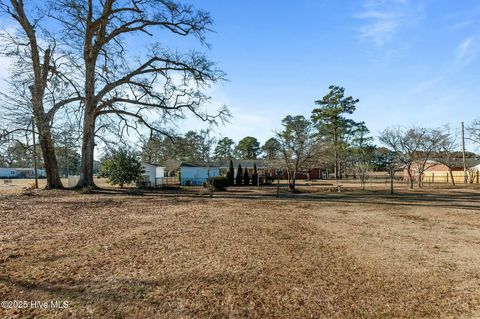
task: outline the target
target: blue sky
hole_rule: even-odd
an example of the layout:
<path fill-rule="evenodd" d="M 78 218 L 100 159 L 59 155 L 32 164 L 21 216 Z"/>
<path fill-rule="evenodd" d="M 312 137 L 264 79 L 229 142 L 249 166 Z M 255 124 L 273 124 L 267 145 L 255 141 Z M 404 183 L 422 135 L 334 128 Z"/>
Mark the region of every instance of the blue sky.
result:
<path fill-rule="evenodd" d="M 478 97 L 480 85 L 479 71 L 480 35 L 480 5 L 479 1 L 423 0 L 344 0 L 252 1 L 197 0 L 192 2 L 196 7 L 210 12 L 215 21 L 214 30 L 207 38 L 212 48 L 206 53 L 227 73 L 229 81 L 211 89 L 214 105 L 227 104 L 233 113 L 232 123 L 216 128 L 217 135 L 230 137 L 237 141 L 247 135 L 256 136 L 262 143 L 273 135 L 272 131 L 280 128 L 281 120 L 286 114 L 309 116 L 315 101 L 327 93 L 329 84 L 344 86 L 347 94 L 360 99 L 354 119 L 365 121 L 373 135 L 390 125 L 421 125 L 433 127 L 449 124 L 456 128 L 461 121 L 469 122 L 480 115 Z M 192 39 L 180 39 L 163 34 L 161 40 L 169 47 L 184 49 L 192 47 Z M 181 131 L 201 128 L 203 124 L 190 118 L 178 126 Z M 5 77 L 7 64 L 4 58 L 0 63 L 0 77 Z M 131 48 L 139 40 L 131 39 Z"/>
<path fill-rule="evenodd" d="M 480 48 L 480 3 L 476 1 L 431 1 L 393 0 L 337 1 L 333 0 L 273 1 L 222 1 L 204 0 L 195 2 L 197 7 L 210 11 L 215 21 L 216 34 L 211 34 L 208 39 L 212 47 L 209 54 L 228 74 L 229 82 L 214 90 L 214 96 L 229 105 L 235 116 L 231 124 L 219 129 L 223 135 L 238 139 L 246 135 L 252 135 L 263 141 L 272 135 L 271 131 L 279 128 L 281 120 L 287 114 L 309 116 L 315 100 L 325 95 L 331 83 L 346 87 L 346 93 L 360 99 L 354 118 L 365 121 L 374 135 L 391 124 L 437 126 L 449 123 L 457 127 L 461 121 L 468 122 L 480 115 L 478 97 L 480 85 L 478 55 Z"/>

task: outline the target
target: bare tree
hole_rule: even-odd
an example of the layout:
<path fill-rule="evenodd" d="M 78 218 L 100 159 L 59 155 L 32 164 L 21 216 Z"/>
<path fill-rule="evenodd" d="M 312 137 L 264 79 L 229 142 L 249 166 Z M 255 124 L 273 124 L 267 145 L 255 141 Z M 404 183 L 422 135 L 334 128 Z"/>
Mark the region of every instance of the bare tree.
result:
<path fill-rule="evenodd" d="M 417 160 L 416 167 L 418 175 L 418 186 L 423 188 L 423 176 L 425 171 L 434 166 L 437 165 L 437 161 L 432 161 L 432 157 L 437 154 L 445 140 L 446 136 L 442 129 L 435 129 L 417 128 L 415 133 L 422 137 L 421 142 L 421 150 L 417 154 Z"/>
<path fill-rule="evenodd" d="M 403 164 L 408 176 L 409 184 L 409 188 L 413 188 L 414 180 L 414 170 L 418 175 L 418 185 L 422 188 L 422 181 L 423 173 L 435 163 L 429 162 L 437 150 L 443 139 L 443 135 L 441 129 L 430 129 L 417 127 L 406 129 L 399 127 L 394 128 L 388 128 L 381 133 L 379 139 L 383 144 L 393 151 L 399 162 Z"/>
<path fill-rule="evenodd" d="M 395 174 L 396 172 L 402 164 L 398 159 L 398 156 L 394 151 L 383 148 L 377 148 L 375 152 L 376 161 L 377 165 L 378 165 L 386 170 L 388 174 L 390 182 L 390 194 L 393 195 L 394 193 L 394 186 Z"/>
<path fill-rule="evenodd" d="M 468 135 L 468 139 L 475 143 L 478 146 L 480 146 L 480 118 L 476 118 L 478 119 L 473 120 L 471 124 L 466 127 L 466 128 Z"/>
<path fill-rule="evenodd" d="M 455 180 L 453 174 L 453 168 L 459 165 L 459 161 L 458 152 L 459 146 L 457 132 L 452 132 L 448 126 L 444 130 L 444 135 L 442 140 L 439 146 L 439 150 L 436 158 L 438 162 L 446 166 L 449 172 L 451 180 L 453 186 L 455 186 Z"/>
<path fill-rule="evenodd" d="M 5 129 L 3 134 L 10 134 L 20 130 L 26 130 L 26 124 L 32 117 L 37 129 L 47 178 L 47 188 L 62 188 L 51 132 L 51 124 L 56 111 L 69 103 L 81 100 L 78 96 L 63 100 L 54 102 L 50 110 L 45 107 L 46 90 L 53 74 L 58 76 L 58 69 L 55 68 L 54 45 L 40 45 L 45 39 L 39 38 L 37 31 L 42 29 L 39 25 L 40 18 L 30 19 L 26 12 L 23 0 L 0 0 L 0 13 L 5 14 L 18 23 L 22 34 L 17 36 L 4 30 L 2 36 L 3 44 L 1 54 L 16 57 L 16 63 L 21 66 L 16 81 L 12 82 L 17 95 L 2 95 L 12 106 L 30 109 L 23 114 L 23 122 L 20 127 Z M 29 11 L 34 11 L 31 7 Z"/>
<path fill-rule="evenodd" d="M 366 189 L 365 188 L 365 184 L 368 178 L 369 178 L 369 174 L 372 169 L 372 160 L 373 154 L 375 147 L 371 144 L 374 138 L 369 135 L 370 131 L 368 129 L 363 123 L 359 123 L 354 130 L 351 135 L 350 147 L 349 151 L 351 155 L 349 157 L 351 162 L 353 162 L 352 169 L 353 167 L 354 172 L 358 174 L 361 184 L 362 190 Z"/>
<path fill-rule="evenodd" d="M 161 128 L 163 122 L 185 117 L 186 112 L 208 122 L 215 122 L 228 116 L 228 109 L 222 108 L 213 116 L 201 111 L 201 106 L 211 99 L 203 92 L 206 87 L 224 78 L 224 73 L 219 70 L 202 54 L 195 52 L 183 54 L 165 49 L 160 43 L 143 42 L 136 58 L 130 58 L 133 54 L 125 44 L 125 35 L 136 35 L 139 42 L 147 36 L 154 40 L 159 32 L 166 32 L 181 36 L 195 36 L 202 44 L 207 45 L 204 36 L 213 22 L 209 14 L 172 0 L 109 0 L 103 1 L 63 0 L 52 3 L 51 15 L 61 23 L 64 33 L 63 41 L 78 53 L 78 58 L 83 61 L 85 103 L 83 117 L 82 164 L 79 187 L 94 187 L 93 166 L 95 136 L 104 117 L 115 118 L 128 130 L 138 131 L 140 126 L 162 134 L 169 134 Z"/>
<path fill-rule="evenodd" d="M 296 175 L 299 170 L 303 168 L 308 169 L 310 166 L 316 159 L 320 149 L 319 147 L 318 140 L 311 122 L 307 120 L 302 116 L 287 116 L 282 121 L 283 129 L 284 130 L 276 133 L 277 139 L 280 143 L 283 155 L 284 163 L 288 173 L 288 180 L 290 190 L 295 190 Z"/>

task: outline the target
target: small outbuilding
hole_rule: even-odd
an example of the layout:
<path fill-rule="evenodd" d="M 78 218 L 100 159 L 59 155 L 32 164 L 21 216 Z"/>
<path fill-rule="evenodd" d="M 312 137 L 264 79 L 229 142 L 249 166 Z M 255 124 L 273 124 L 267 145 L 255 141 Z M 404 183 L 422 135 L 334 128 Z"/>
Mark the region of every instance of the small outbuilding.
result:
<path fill-rule="evenodd" d="M 155 165 L 150 163 L 142 162 L 142 166 L 144 171 L 142 175 L 142 181 L 144 184 L 144 186 L 150 187 L 154 187 L 158 184 L 157 180 L 163 178 L 165 173 L 165 167 Z"/>

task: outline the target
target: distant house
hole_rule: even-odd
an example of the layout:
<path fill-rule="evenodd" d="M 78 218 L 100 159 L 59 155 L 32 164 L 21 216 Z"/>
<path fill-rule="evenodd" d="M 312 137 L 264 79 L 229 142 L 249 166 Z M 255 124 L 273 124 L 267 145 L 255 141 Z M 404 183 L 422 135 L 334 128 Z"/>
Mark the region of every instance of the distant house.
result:
<path fill-rule="evenodd" d="M 471 167 L 470 168 L 471 170 L 476 171 L 480 171 L 480 163 Z"/>
<path fill-rule="evenodd" d="M 165 174 L 165 167 L 155 165 L 150 163 L 142 162 L 142 166 L 144 171 L 142 174 L 142 180 L 144 184 L 145 182 L 145 186 L 154 187 L 158 184 L 158 180 L 164 178 Z"/>
<path fill-rule="evenodd" d="M 0 168 L 0 178 L 5 178 L 9 179 L 14 178 L 35 178 L 35 172 L 34 168 Z M 45 170 L 43 169 L 37 169 L 37 176 L 40 178 L 44 178 L 46 177 Z"/>
<path fill-rule="evenodd" d="M 451 175 L 449 169 L 446 165 L 434 160 L 428 160 L 425 166 L 425 170 L 422 177 L 423 182 L 440 183 L 451 183 L 452 179 L 452 175 L 456 183 L 464 183 L 464 167 L 462 159 L 457 159 L 453 162 L 452 171 Z M 468 171 L 476 170 L 480 172 L 480 160 L 470 158 L 466 160 L 466 167 Z M 418 181 L 418 168 L 419 164 L 413 163 L 411 169 L 411 174 L 414 180 Z M 406 168 L 404 170 L 404 178 L 407 179 L 408 177 L 408 172 Z"/>
<path fill-rule="evenodd" d="M 180 184 L 184 186 L 199 186 L 204 184 L 210 176 L 211 177 L 220 176 L 220 168 L 217 166 L 207 166 L 188 163 L 182 163 L 180 166 Z"/>

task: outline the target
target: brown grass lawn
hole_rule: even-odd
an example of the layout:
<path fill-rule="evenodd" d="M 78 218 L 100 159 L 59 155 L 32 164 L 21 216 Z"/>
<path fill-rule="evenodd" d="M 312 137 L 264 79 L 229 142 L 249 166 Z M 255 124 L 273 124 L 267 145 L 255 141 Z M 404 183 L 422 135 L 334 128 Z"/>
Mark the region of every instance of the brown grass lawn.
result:
<path fill-rule="evenodd" d="M 116 190 L 87 195 L 71 191 L 35 191 L 11 190 L 0 195 L 0 300 L 29 302 L 26 309 L 0 308 L 0 317 L 13 318 L 375 318 L 471 318 L 480 315 L 480 190 L 438 190 L 405 192 L 392 198 L 379 191 L 356 191 L 339 194 L 324 192 L 298 194 L 277 199 L 271 196 L 273 190 L 242 189 L 231 192 L 217 193 L 213 199 L 192 192 L 148 193 L 133 196 Z M 59 309 L 32 307 L 30 301 L 68 301 L 68 308 Z"/>

